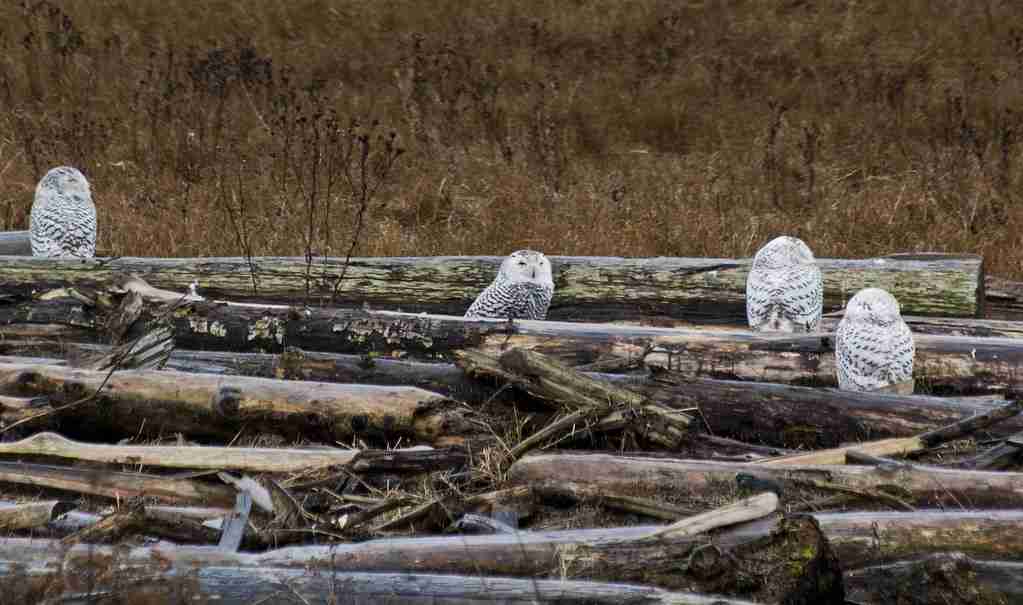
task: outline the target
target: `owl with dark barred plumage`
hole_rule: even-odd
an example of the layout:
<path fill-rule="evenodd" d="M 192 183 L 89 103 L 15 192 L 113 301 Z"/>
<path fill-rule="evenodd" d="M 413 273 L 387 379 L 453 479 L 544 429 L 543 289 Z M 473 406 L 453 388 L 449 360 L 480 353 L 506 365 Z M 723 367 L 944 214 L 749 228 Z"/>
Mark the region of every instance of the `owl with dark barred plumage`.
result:
<path fill-rule="evenodd" d="M 748 322 L 751 330 L 765 332 L 814 332 L 820 324 L 823 302 L 823 280 L 813 254 L 803 241 L 795 237 L 781 236 L 764 245 L 755 256 L 747 279 L 746 300 Z"/>
<path fill-rule="evenodd" d="M 33 256 L 61 258 L 73 257 L 82 258 L 92 258 L 95 254 L 95 247 L 97 227 L 96 214 L 89 183 L 83 174 L 75 168 L 62 166 L 50 170 L 38 183 L 30 215 L 30 242 Z"/>
<path fill-rule="evenodd" d="M 495 279 L 475 300 L 465 314 L 465 318 L 524 319 L 545 320 L 554 291 L 551 264 L 544 254 L 530 250 L 519 250 L 508 256 L 502 263 Z"/>
<path fill-rule="evenodd" d="M 912 393 L 915 346 L 911 330 L 902 318 L 899 302 L 885 290 L 877 288 L 868 288 L 860 291 L 850 300 L 836 331 L 835 340 L 836 365 L 839 388 L 844 390 L 863 391 L 887 390 L 902 393 Z"/>

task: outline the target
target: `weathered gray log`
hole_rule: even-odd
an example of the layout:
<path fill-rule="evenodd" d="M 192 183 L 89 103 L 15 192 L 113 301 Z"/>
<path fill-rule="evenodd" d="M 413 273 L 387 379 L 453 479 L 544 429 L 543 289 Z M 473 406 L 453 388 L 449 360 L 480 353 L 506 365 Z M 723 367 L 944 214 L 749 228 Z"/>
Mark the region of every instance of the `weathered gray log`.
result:
<path fill-rule="evenodd" d="M 745 323 L 745 283 L 749 260 L 703 258 L 555 257 L 551 258 L 556 286 L 550 313 L 552 319 L 605 320 L 640 314 L 664 315 L 737 324 Z M 310 284 L 306 279 L 306 259 L 297 257 L 217 258 L 174 259 L 126 258 L 59 261 L 12 256 L 0 258 L 0 282 L 5 292 L 18 293 L 64 286 L 101 287 L 117 276 L 136 273 L 154 287 L 185 292 L 197 280 L 199 293 L 208 299 L 223 298 L 239 300 L 293 303 L 311 293 L 310 304 L 328 300 L 345 261 L 339 258 L 317 259 L 312 263 Z M 906 314 L 963 317 L 980 316 L 984 301 L 982 257 L 966 255 L 926 254 L 900 254 L 865 260 L 817 259 L 824 277 L 826 310 L 839 309 L 857 290 L 870 286 L 885 288 L 898 298 Z M 461 314 L 494 277 L 502 257 L 352 258 L 336 303 L 371 306 L 418 312 Z M 252 269 L 256 272 L 257 291 L 253 291 Z"/>
<path fill-rule="evenodd" d="M 1006 508 L 1023 505 L 1023 473 L 974 471 L 905 464 L 895 468 L 849 465 L 808 465 L 781 467 L 760 464 L 627 456 L 593 453 L 556 452 L 530 455 L 516 461 L 509 469 L 507 477 L 511 485 L 526 485 L 544 482 L 563 482 L 595 487 L 609 495 L 624 494 L 691 506 L 696 502 L 714 502 L 733 493 L 736 488 L 760 482 L 777 486 L 792 505 L 809 491 L 851 495 L 860 494 L 859 504 L 871 500 L 889 507 L 892 503 L 885 493 L 920 507 L 941 507 Z"/>
<path fill-rule="evenodd" d="M 287 568 L 226 566 L 202 567 L 192 570 L 174 569 L 166 571 L 154 565 L 147 569 L 131 569 L 105 574 L 87 591 L 75 592 L 69 587 L 61 595 L 41 587 L 48 582 L 54 585 L 75 586 L 77 568 L 42 572 L 34 570 L 23 576 L 0 572 L 18 584 L 6 593 L 16 603 L 36 603 L 45 595 L 62 603 L 87 605 L 101 599 L 103 595 L 114 594 L 125 602 L 176 602 L 184 596 L 191 601 L 235 605 L 294 602 L 315 605 L 519 605 L 526 603 L 570 605 L 756 605 L 750 601 L 726 597 L 674 592 L 648 586 L 564 580 L 544 580 L 499 577 L 388 573 L 313 573 Z M 88 570 L 94 573 L 95 564 Z"/>
<path fill-rule="evenodd" d="M 148 370 L 105 372 L 31 363 L 27 364 L 0 364 L 0 385 L 10 392 L 50 395 L 54 407 L 99 393 L 94 401 L 62 411 L 59 416 L 72 424 L 86 424 L 89 430 L 114 434 L 133 433 L 138 426 L 157 434 L 177 430 L 193 437 L 232 437 L 243 423 L 274 433 L 320 435 L 330 439 L 346 439 L 354 435 L 377 437 L 407 435 L 432 443 L 452 439 L 457 443 L 461 429 L 476 433 L 475 427 L 466 427 L 462 419 L 467 412 L 437 394 L 411 387 L 385 387 L 290 381 L 236 376 L 228 380 L 210 375 Z M 3 419 L 9 422 L 27 418 L 41 412 L 18 410 L 13 415 L 5 410 Z"/>
<path fill-rule="evenodd" d="M 8 231 L 0 232 L 0 255 L 7 256 L 32 256 L 32 252 L 29 231 Z"/>
<path fill-rule="evenodd" d="M 715 435 L 725 435 L 742 441 L 784 447 L 829 448 L 846 442 L 912 435 L 992 409 L 1001 403 L 993 399 L 932 397 L 852 392 L 777 384 L 693 378 L 663 372 L 652 379 L 646 377 L 587 373 L 591 377 L 615 382 L 660 403 L 681 409 L 697 407 Z M 167 367 L 180 371 L 217 374 L 277 377 L 301 380 L 419 386 L 468 402 L 490 401 L 505 382 L 474 380 L 454 365 L 291 350 L 281 355 L 176 350 L 172 354 Z M 38 353 L 74 358 L 81 354 L 96 355 L 110 349 L 102 345 L 24 341 L 0 343 L 0 350 L 21 354 Z M 991 428 L 992 433 L 1001 435 L 1023 430 L 1023 419 L 1017 417 Z M 58 363 L 48 359 L 0 357 L 0 363 Z M 510 402 L 516 392 L 507 389 L 497 396 Z"/>
<path fill-rule="evenodd" d="M 844 570 L 894 562 L 931 554 L 960 551 L 981 559 L 1023 561 L 1023 509 L 995 511 L 918 511 L 910 513 L 892 512 L 822 513 L 814 515 L 842 563 Z"/>
<path fill-rule="evenodd" d="M 622 541 L 636 541 L 665 526 L 640 526 L 614 529 L 576 530 L 487 535 L 375 540 L 360 543 L 286 548 L 259 554 L 228 553 L 213 547 L 177 547 L 166 543 L 144 548 L 122 549 L 116 552 L 112 547 L 79 545 L 63 551 L 56 543 L 44 540 L 0 539 L 0 570 L 10 570 L 13 563 L 33 562 L 32 567 L 42 571 L 75 570 L 84 565 L 95 565 L 97 558 L 122 566 L 122 570 L 159 564 L 166 569 L 198 569 L 224 566 L 249 568 L 280 567 L 305 572 L 321 570 L 329 574 L 375 570 L 409 574 L 423 572 L 536 576 L 560 574 L 563 563 L 576 564 L 579 556 L 604 543 L 610 549 Z M 936 553 L 962 551 L 975 558 L 1019 562 L 1023 557 L 1023 511 L 945 512 L 922 511 L 910 513 L 846 513 L 797 516 L 816 520 L 844 569 L 857 569 Z M 755 546 L 786 526 L 782 520 L 771 518 L 726 529 L 716 534 L 713 544 L 726 553 L 739 545 Z M 723 561 L 714 548 L 704 549 L 705 537 L 673 539 L 680 549 L 688 542 L 689 552 L 672 560 L 674 577 L 682 578 L 701 570 L 714 571 Z M 788 564 L 805 563 L 805 558 L 788 559 L 776 551 L 769 561 Z M 679 559 L 688 561 L 687 572 L 679 568 Z M 636 567 L 646 560 L 634 559 Z"/>
<path fill-rule="evenodd" d="M 761 593 L 779 597 L 803 591 L 809 602 L 832 603 L 826 600 L 814 600 L 818 585 L 833 589 L 841 587 L 841 575 L 832 556 L 830 565 L 814 564 L 829 553 L 827 544 L 809 518 L 780 522 L 772 519 L 752 530 L 749 523 L 720 530 L 714 542 L 716 548 L 706 548 L 707 536 L 695 535 L 649 536 L 665 527 L 567 532 L 551 532 L 546 535 L 521 532 L 483 536 L 462 536 L 408 540 L 383 540 L 326 547 L 298 547 L 251 555 L 210 548 L 161 546 L 125 550 L 113 559 L 121 575 L 147 571 L 156 565 L 160 570 L 220 567 L 224 566 L 245 568 L 278 567 L 329 575 L 363 570 L 392 571 L 408 574 L 433 568 L 478 576 L 493 573 L 570 578 L 619 578 L 690 591 L 692 586 L 706 586 L 701 592 L 739 592 L 756 600 Z M 93 546 L 91 552 L 82 552 L 81 546 L 74 546 L 62 554 L 38 541 L 25 544 L 8 539 L 0 542 L 0 570 L 8 569 L 15 547 L 24 544 L 19 561 L 32 561 L 34 570 L 73 570 L 107 554 L 107 547 Z M 749 573 L 759 554 L 797 562 L 787 574 L 761 578 L 736 589 L 735 574 Z M 743 553 L 735 552 L 726 564 L 721 554 L 740 544 L 748 545 Z M 690 560 L 689 570 L 679 569 L 679 558 Z M 830 582 L 814 582 L 815 577 L 830 573 Z M 751 545 L 750 538 L 760 538 Z"/>
<path fill-rule="evenodd" d="M 867 605 L 887 605 L 893 603 L 912 603 L 916 605 L 948 605 L 952 603 L 1023 603 L 1023 562 L 977 560 L 959 551 L 933 555 L 916 559 L 868 567 L 845 572 L 847 596 L 851 602 Z"/>
<path fill-rule="evenodd" d="M 0 531 L 8 532 L 18 530 L 40 528 L 52 522 L 61 515 L 73 509 L 75 504 L 69 501 L 49 500 L 20 503 L 12 503 L 6 502 L 0 503 Z"/>
<path fill-rule="evenodd" d="M 193 503 L 208 503 L 215 506 L 229 505 L 233 502 L 235 490 L 225 485 L 209 483 L 188 479 L 180 479 L 140 473 L 129 473 L 95 469 L 53 466 L 23 463 L 0 462 L 0 482 L 37 486 L 115 499 L 147 496 L 154 497 L 170 502 Z"/>
<path fill-rule="evenodd" d="M 985 276 L 985 300 L 987 301 L 984 316 L 994 319 L 1015 320 L 1023 319 L 1023 282 L 1013 281 L 992 276 Z"/>
<path fill-rule="evenodd" d="M 114 445 L 77 442 L 49 432 L 42 432 L 18 441 L 0 443 L 0 455 L 36 455 L 114 464 L 197 469 L 237 469 L 255 472 L 291 472 L 336 466 L 344 466 L 365 469 L 372 468 L 403 469 L 419 466 L 426 454 L 438 454 L 431 459 L 441 462 L 456 462 L 465 458 L 453 452 L 437 452 L 431 449 L 395 449 L 383 451 L 370 451 L 354 449 L 324 448 L 311 449 L 152 445 Z"/>
<path fill-rule="evenodd" d="M 374 354 L 432 361 L 448 359 L 456 349 L 475 348 L 496 354 L 512 346 L 533 349 L 570 363 L 583 364 L 612 356 L 633 360 L 645 357 L 645 362 L 700 376 L 819 385 L 834 385 L 833 343 L 831 334 L 786 335 L 756 334 L 745 330 L 713 331 L 545 321 L 467 320 L 457 317 L 341 309 L 298 310 L 279 307 L 210 305 L 196 302 L 175 310 L 172 318 L 177 346 L 185 349 L 277 352 L 289 345 L 325 352 Z M 1023 339 L 916 335 L 916 379 L 918 388 L 986 392 L 1004 390 L 1023 382 L 1018 368 L 1023 362 Z M 21 331 L 27 322 L 97 328 L 97 319 L 80 304 L 65 299 L 31 304 L 0 306 L 0 337 L 13 321 Z M 102 336 L 96 331 L 91 338 L 98 341 Z"/>

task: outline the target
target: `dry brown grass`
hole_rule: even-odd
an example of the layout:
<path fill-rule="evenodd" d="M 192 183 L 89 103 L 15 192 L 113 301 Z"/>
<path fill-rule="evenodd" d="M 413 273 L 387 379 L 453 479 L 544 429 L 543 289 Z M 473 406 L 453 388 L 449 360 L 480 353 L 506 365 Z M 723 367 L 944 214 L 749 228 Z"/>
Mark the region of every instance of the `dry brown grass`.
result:
<path fill-rule="evenodd" d="M 0 229 L 25 228 L 35 182 L 52 164 L 72 163 L 82 167 L 93 183 L 101 220 L 101 248 L 116 254 L 179 256 L 263 254 L 346 253 L 359 204 L 337 158 L 353 118 L 365 126 L 379 119 L 368 171 L 392 128 L 407 151 L 368 205 L 366 230 L 355 253 L 365 255 L 502 254 L 525 245 L 557 254 L 744 256 L 778 233 L 803 236 L 820 256 L 866 256 L 896 251 L 944 250 L 984 253 L 994 274 L 1023 277 L 1020 134 L 1023 100 L 1023 4 L 996 0 L 870 0 L 863 2 L 491 1 L 231 1 L 79 0 L 57 3 L 4 0 L 0 13 Z"/>

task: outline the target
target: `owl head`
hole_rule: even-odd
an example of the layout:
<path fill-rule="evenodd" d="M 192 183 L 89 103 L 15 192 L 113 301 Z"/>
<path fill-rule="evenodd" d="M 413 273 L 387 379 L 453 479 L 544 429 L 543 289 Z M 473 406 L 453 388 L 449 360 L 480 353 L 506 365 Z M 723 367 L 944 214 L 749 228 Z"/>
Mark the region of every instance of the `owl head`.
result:
<path fill-rule="evenodd" d="M 512 253 L 502 262 L 499 272 L 499 278 L 512 283 L 531 283 L 553 287 L 553 283 L 551 265 L 546 256 L 542 253 L 530 250 L 520 250 Z"/>
<path fill-rule="evenodd" d="M 901 320 L 901 309 L 897 300 L 885 290 L 878 288 L 867 288 L 860 291 L 847 303 L 843 321 L 848 320 L 882 326 L 890 325 Z"/>
<path fill-rule="evenodd" d="M 802 264 L 811 264 L 815 262 L 814 256 L 810 249 L 801 239 L 790 236 L 780 236 L 770 241 L 759 250 L 753 259 L 753 267 L 760 269 L 779 269 Z"/>
<path fill-rule="evenodd" d="M 91 191 L 89 183 L 85 176 L 77 169 L 67 166 L 61 166 L 49 170 L 40 181 L 37 187 L 36 195 L 53 192 L 67 195 L 67 196 L 85 199 L 91 199 Z"/>

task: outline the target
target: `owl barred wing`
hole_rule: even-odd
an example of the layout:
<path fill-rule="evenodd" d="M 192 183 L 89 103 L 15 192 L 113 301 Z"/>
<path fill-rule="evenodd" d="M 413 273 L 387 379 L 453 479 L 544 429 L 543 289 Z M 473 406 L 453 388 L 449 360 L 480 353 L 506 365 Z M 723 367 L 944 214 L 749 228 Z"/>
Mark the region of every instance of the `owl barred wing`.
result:
<path fill-rule="evenodd" d="M 803 264 L 795 266 L 772 270 L 756 270 L 751 272 L 747 282 L 747 314 L 749 326 L 755 331 L 764 328 L 772 319 L 776 318 L 791 324 L 795 331 L 815 331 L 821 320 L 823 297 L 823 287 L 821 273 L 818 267 L 812 264 Z"/>
<path fill-rule="evenodd" d="M 912 378 L 915 349 L 911 331 L 904 322 L 884 327 L 869 325 L 842 323 L 836 333 L 836 363 L 839 385 L 841 389 L 863 391 L 874 390 L 908 380 Z"/>
<path fill-rule="evenodd" d="M 533 284 L 515 284 L 503 281 L 495 280 L 476 299 L 465 313 L 465 318 L 532 319 L 545 319 L 547 310 L 553 294 L 552 288 L 547 288 Z"/>
<path fill-rule="evenodd" d="M 34 256 L 91 258 L 95 255 L 96 227 L 96 212 L 85 178 L 74 169 L 63 167 L 52 170 L 40 181 L 30 213 L 30 243 Z M 71 189 L 67 189 L 67 179 L 70 173 Z"/>
<path fill-rule="evenodd" d="M 892 384 L 903 382 L 912 379 L 914 369 L 915 345 L 911 330 L 904 321 L 900 321 L 888 334 L 888 345 L 889 355 L 884 368 L 885 380 Z"/>

